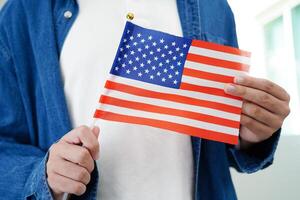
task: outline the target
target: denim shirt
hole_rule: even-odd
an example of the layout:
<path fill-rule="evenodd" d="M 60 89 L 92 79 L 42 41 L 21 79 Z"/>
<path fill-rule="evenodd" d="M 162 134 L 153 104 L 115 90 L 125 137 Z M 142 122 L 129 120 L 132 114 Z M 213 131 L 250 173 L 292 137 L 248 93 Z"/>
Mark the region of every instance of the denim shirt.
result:
<path fill-rule="evenodd" d="M 10 200 L 23 199 L 52 199 L 51 192 L 48 185 L 45 170 L 49 147 L 66 133 L 72 129 L 63 89 L 59 63 L 60 53 L 65 39 L 79 11 L 78 5 L 75 0 L 9 0 L 2 10 L 0 16 L 0 195 L 0 199 Z M 232 200 L 237 199 L 230 174 L 229 167 L 233 167 L 240 172 L 251 173 L 267 167 L 272 163 L 274 154 L 280 134 L 275 134 L 271 138 L 255 145 L 246 151 L 239 150 L 232 146 L 221 143 L 193 138 L 191 139 L 194 159 L 194 194 L 195 200 Z M 237 41 L 233 14 L 226 0 L 177 0 L 179 14 L 183 31 L 185 37 L 205 40 L 227 45 L 237 47 Z M 96 168 L 92 173 L 92 178 L 84 196 L 72 198 L 89 200 L 96 199 L 98 179 L 98 173 Z M 71 11 L 72 17 L 63 16 L 66 11 Z"/>

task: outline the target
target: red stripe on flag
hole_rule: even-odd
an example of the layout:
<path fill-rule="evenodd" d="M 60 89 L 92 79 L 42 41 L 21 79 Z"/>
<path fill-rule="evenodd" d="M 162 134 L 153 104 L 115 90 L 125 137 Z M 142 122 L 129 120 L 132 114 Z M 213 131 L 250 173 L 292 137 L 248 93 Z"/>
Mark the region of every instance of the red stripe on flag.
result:
<path fill-rule="evenodd" d="M 194 62 L 210 65 L 224 68 L 236 70 L 243 71 L 248 71 L 249 69 L 249 65 L 239 63 L 235 62 L 229 61 L 213 58 L 208 57 L 194 54 L 190 53 L 188 53 L 187 58 L 187 60 Z"/>
<path fill-rule="evenodd" d="M 234 77 L 230 77 L 230 76 L 223 75 L 207 72 L 197 70 L 188 68 L 184 68 L 183 75 L 190 76 L 192 77 L 204 79 L 218 82 L 227 83 L 233 83 L 234 81 Z"/>
<path fill-rule="evenodd" d="M 198 40 L 193 40 L 191 45 L 197 47 L 199 47 L 222 52 L 227 53 L 249 57 L 251 56 L 251 53 L 246 51 L 245 51 L 235 48 L 229 46 L 225 46 L 209 42 L 202 41 Z"/>
<path fill-rule="evenodd" d="M 180 89 L 185 90 L 197 92 L 205 93 L 213 95 L 222 96 L 228 98 L 239 100 L 242 100 L 242 98 L 230 95 L 225 93 L 224 90 L 216 88 L 201 86 L 196 85 L 182 82 L 180 88 Z M 240 110 L 240 108 L 236 108 L 239 110 Z M 236 113 L 239 114 L 241 113 Z"/>
<path fill-rule="evenodd" d="M 117 98 L 102 95 L 100 99 L 100 103 L 118 106 L 121 107 L 149 112 L 164 114 L 182 117 L 195 120 L 221 125 L 234 128 L 239 128 L 240 124 L 239 122 L 222 118 L 198 113 L 189 111 L 185 111 L 183 110 L 170 108 L 159 106 L 148 104 L 132 101 L 124 100 Z"/>
<path fill-rule="evenodd" d="M 192 98 L 174 94 L 172 94 L 157 92 L 136 87 L 114 82 L 108 80 L 106 83 L 105 88 L 114 90 L 126 93 L 150 98 L 154 98 L 164 100 L 181 103 L 185 104 L 198 106 L 210 108 L 219 110 L 231 113 L 240 114 L 241 114 L 241 109 L 238 107 L 228 105 L 215 102 L 208 101 Z"/>
<path fill-rule="evenodd" d="M 193 136 L 216 141 L 223 142 L 235 145 L 238 143 L 238 136 L 230 135 L 218 132 L 202 129 L 176 123 L 159 120 L 137 117 L 126 115 L 117 114 L 112 112 L 108 112 L 100 110 L 96 110 L 95 115 L 94 113 L 94 118 L 98 118 L 106 120 L 135 124 L 144 125 L 150 126 L 163 129 L 168 130 L 179 133 L 181 133 Z"/>

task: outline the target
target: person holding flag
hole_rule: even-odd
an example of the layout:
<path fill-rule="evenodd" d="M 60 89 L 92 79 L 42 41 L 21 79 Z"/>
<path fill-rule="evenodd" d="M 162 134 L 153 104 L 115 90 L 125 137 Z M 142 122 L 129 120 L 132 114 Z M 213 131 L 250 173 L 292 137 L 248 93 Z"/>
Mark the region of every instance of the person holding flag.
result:
<path fill-rule="evenodd" d="M 237 49 L 238 45 L 233 14 L 226 0 L 201 0 L 129 1 L 37 0 L 9 0 L 1 11 L 0 18 L 0 192 L 2 199 L 47 199 L 124 200 L 151 199 L 168 200 L 237 200 L 230 174 L 229 166 L 243 173 L 252 173 L 265 168 L 272 164 L 282 125 L 289 112 L 290 97 L 284 89 L 271 81 L 246 75 L 250 59 L 248 53 Z M 123 19 L 126 14 L 131 23 Z M 93 116 L 96 120 L 92 126 Z"/>

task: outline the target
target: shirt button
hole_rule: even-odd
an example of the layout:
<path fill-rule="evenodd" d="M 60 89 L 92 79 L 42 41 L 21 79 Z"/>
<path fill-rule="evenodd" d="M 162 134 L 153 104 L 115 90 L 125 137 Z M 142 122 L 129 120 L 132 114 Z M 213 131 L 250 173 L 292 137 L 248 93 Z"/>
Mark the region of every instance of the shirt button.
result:
<path fill-rule="evenodd" d="M 72 12 L 70 11 L 66 11 L 64 12 L 64 16 L 66 19 L 70 19 L 72 16 Z"/>

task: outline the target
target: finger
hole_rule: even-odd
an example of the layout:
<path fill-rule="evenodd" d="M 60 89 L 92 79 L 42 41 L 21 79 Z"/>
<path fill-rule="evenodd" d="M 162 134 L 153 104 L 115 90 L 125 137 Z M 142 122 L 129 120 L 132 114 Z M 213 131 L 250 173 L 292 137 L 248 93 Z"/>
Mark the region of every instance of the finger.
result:
<path fill-rule="evenodd" d="M 276 84 L 268 80 L 259 78 L 256 78 L 249 76 L 244 75 L 246 76 L 236 77 L 234 80 L 235 83 L 241 85 L 264 91 L 279 99 L 284 101 L 288 101 L 290 100 L 290 96 L 289 95 L 283 88 Z"/>
<path fill-rule="evenodd" d="M 287 106 L 284 102 L 267 93 L 263 91 L 243 86 L 231 84 L 227 84 L 225 88 L 225 92 L 232 95 L 241 97 L 245 100 L 252 102 L 270 111 L 270 112 L 278 114 L 282 116 L 285 115 L 285 109 Z"/>
<path fill-rule="evenodd" d="M 90 174 L 93 171 L 94 167 L 94 161 L 89 152 L 87 149 L 81 146 L 70 144 L 64 142 L 60 142 L 56 144 L 57 146 L 57 150 L 56 152 L 58 157 L 67 160 L 76 164 L 78 164 L 87 169 Z"/>
<path fill-rule="evenodd" d="M 254 144 L 260 142 L 262 140 L 260 135 L 256 134 L 251 131 L 246 127 L 245 126 L 241 126 L 240 131 L 240 147 L 244 149 L 248 149 L 250 147 Z"/>
<path fill-rule="evenodd" d="M 282 123 L 282 121 L 280 117 L 259 106 L 255 104 L 248 102 L 244 102 L 242 108 L 242 113 L 268 126 L 275 128 L 277 128 L 281 127 Z"/>
<path fill-rule="evenodd" d="M 92 128 L 92 131 L 96 138 L 99 138 L 100 130 L 99 127 L 95 126 Z M 99 159 L 100 151 L 100 146 L 97 153 L 95 156 L 96 159 L 94 160 L 98 160 Z M 98 145 L 99 143 L 99 139 L 98 140 Z"/>
<path fill-rule="evenodd" d="M 86 190 L 86 186 L 82 183 L 65 177 L 57 174 L 51 174 L 51 176 L 48 176 L 48 182 L 51 189 L 52 187 L 52 190 L 61 192 L 65 193 L 74 194 L 79 196 L 83 194 Z"/>
<path fill-rule="evenodd" d="M 53 162 L 51 163 L 55 163 L 55 166 L 48 166 L 49 170 L 55 173 L 65 177 L 69 178 L 73 180 L 78 181 L 86 185 L 90 182 L 91 177 L 89 171 L 88 173 L 87 169 L 77 164 L 65 160 L 61 158 L 59 158 Z"/>
<path fill-rule="evenodd" d="M 241 116 L 241 125 L 245 127 L 251 131 L 251 132 L 255 134 L 253 137 L 255 137 L 259 140 L 256 141 L 261 141 L 266 139 L 272 136 L 272 135 L 275 131 L 275 129 L 273 129 L 259 122 L 254 119 L 247 116 L 243 114 Z M 242 135 L 243 131 L 241 129 L 241 135 L 239 135 L 243 138 L 244 136 Z"/>
<path fill-rule="evenodd" d="M 95 136 L 90 128 L 86 126 L 82 126 L 73 130 L 69 133 L 65 135 L 62 139 L 63 140 L 69 143 L 74 143 L 72 142 L 77 141 L 79 140 L 82 144 L 85 147 L 89 150 L 94 160 L 96 160 L 98 159 L 99 147 L 99 143 L 97 137 Z"/>

